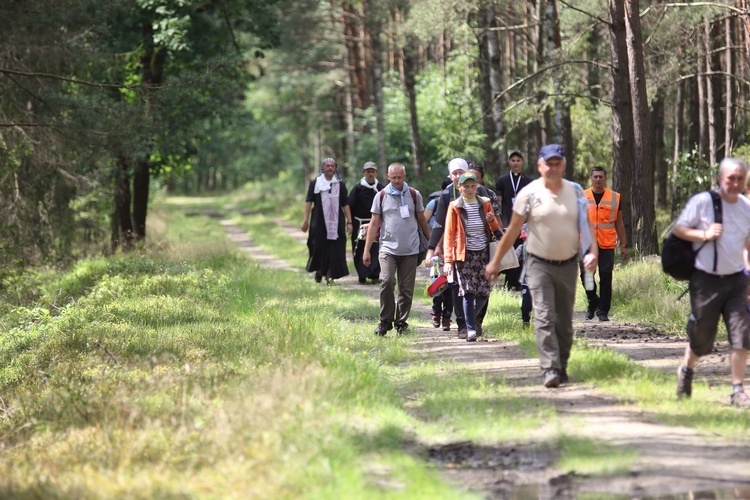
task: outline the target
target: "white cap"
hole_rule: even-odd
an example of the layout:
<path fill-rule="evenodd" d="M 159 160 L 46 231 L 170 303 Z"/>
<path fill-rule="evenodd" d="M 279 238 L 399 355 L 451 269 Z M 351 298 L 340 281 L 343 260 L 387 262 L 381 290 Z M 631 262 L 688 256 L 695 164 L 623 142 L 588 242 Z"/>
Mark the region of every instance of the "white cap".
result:
<path fill-rule="evenodd" d="M 468 171 L 468 164 L 464 159 L 460 158 L 453 158 L 448 164 L 449 174 L 453 174 L 454 171 L 459 170 Z"/>

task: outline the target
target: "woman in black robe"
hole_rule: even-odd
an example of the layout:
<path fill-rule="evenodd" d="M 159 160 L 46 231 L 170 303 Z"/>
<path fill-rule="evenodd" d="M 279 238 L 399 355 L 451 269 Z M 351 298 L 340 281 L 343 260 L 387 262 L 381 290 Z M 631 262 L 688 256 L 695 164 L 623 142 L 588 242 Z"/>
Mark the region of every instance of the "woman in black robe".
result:
<path fill-rule="evenodd" d="M 324 275 L 329 286 L 334 280 L 349 275 L 346 259 L 346 234 L 352 232 L 352 220 L 348 202 L 347 191 L 343 181 L 337 176 L 338 165 L 334 158 L 327 158 L 322 162 L 321 173 L 309 184 L 306 200 L 305 216 L 301 229 L 304 233 L 310 229 L 308 239 L 309 258 L 306 268 L 307 272 L 315 272 L 315 282 L 321 282 Z"/>

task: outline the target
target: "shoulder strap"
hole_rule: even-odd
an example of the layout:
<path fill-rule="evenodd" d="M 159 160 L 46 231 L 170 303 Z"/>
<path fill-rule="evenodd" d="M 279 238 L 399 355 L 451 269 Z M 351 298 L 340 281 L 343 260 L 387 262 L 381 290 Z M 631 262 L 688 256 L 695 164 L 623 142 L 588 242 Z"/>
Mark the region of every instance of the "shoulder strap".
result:
<path fill-rule="evenodd" d="M 416 206 L 417 200 L 416 191 L 413 187 L 409 186 L 409 188 L 413 201 L 415 210 L 414 214 L 416 219 L 416 210 L 417 204 Z"/>
<path fill-rule="evenodd" d="M 714 191 L 709 191 L 712 199 L 714 214 L 715 223 L 722 223 L 722 201 L 720 196 L 718 192 Z M 718 258 L 717 243 L 716 239 L 714 239 L 714 261 L 713 272 L 716 273 L 717 269 Z"/>
<path fill-rule="evenodd" d="M 382 210 L 382 205 L 385 194 L 385 193 L 384 189 L 383 189 L 379 191 L 380 202 L 381 206 L 381 212 Z"/>

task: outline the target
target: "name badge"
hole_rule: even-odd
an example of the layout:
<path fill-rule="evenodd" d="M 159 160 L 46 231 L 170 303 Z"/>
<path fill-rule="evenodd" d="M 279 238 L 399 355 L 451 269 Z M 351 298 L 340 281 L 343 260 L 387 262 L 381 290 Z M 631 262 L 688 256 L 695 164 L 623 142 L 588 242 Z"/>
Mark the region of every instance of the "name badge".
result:
<path fill-rule="evenodd" d="M 409 209 L 408 205 L 401 205 L 400 208 L 401 217 L 404 218 L 409 218 L 410 216 Z"/>
<path fill-rule="evenodd" d="M 511 204 L 514 205 L 515 203 L 516 197 L 512 197 L 511 200 Z"/>

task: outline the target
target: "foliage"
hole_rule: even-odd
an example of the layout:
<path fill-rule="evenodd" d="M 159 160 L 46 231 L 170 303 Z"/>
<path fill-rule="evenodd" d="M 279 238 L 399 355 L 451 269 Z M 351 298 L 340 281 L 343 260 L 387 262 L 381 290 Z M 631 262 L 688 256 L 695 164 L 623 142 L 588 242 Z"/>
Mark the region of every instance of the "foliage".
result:
<path fill-rule="evenodd" d="M 702 158 L 697 150 L 691 150 L 680 155 L 676 163 L 669 161 L 671 169 L 669 177 L 670 183 L 673 187 L 675 195 L 672 199 L 673 206 L 683 206 L 689 197 L 701 191 L 711 189 L 716 177 L 716 171 Z"/>

